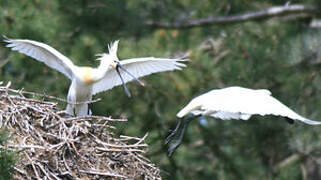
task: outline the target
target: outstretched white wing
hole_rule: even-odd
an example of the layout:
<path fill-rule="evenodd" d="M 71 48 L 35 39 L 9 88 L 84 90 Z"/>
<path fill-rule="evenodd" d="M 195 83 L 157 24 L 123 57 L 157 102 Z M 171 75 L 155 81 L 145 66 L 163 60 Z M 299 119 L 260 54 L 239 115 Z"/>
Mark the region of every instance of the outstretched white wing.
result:
<path fill-rule="evenodd" d="M 184 108 L 178 113 L 179 118 L 189 112 L 196 114 L 201 112 L 214 117 L 224 119 L 240 119 L 245 120 L 249 119 L 251 115 L 262 115 L 260 116 L 268 115 L 283 116 L 291 119 L 298 120 L 311 125 L 316 125 L 321 124 L 321 122 L 313 121 L 299 115 L 276 99 L 272 97 L 270 92 L 267 90 L 255 90 L 239 87 L 232 87 L 219 90 L 214 90 L 195 98 Z"/>
<path fill-rule="evenodd" d="M 5 47 L 10 47 L 13 51 L 17 51 L 21 53 L 29 56 L 35 59 L 44 63 L 50 67 L 57 70 L 62 73 L 70 79 L 72 78 L 73 73 L 74 65 L 71 61 L 71 60 L 66 57 L 50 46 L 36 41 L 20 39 L 5 39 L 4 41 L 8 43 L 9 44 Z"/>
<path fill-rule="evenodd" d="M 166 71 L 179 70 L 181 70 L 181 68 L 187 66 L 184 64 L 180 62 L 187 61 L 186 59 L 168 59 L 149 57 L 145 57 L 143 58 L 136 58 L 120 61 L 120 63 L 126 70 L 132 74 L 137 78 L 148 75 L 154 73 Z M 122 84 L 122 83 L 115 69 L 112 69 L 107 72 L 105 76 L 102 80 L 98 82 L 93 85 L 93 94 L 96 94 L 100 92 L 106 91 L 114 87 Z M 120 70 L 120 71 L 125 83 L 132 81 L 133 79 L 132 77 Z"/>

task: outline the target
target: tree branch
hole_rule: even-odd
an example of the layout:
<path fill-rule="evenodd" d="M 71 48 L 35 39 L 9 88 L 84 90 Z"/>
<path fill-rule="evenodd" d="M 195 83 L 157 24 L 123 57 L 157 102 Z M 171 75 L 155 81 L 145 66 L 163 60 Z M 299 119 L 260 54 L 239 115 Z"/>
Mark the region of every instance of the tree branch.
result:
<path fill-rule="evenodd" d="M 288 157 L 284 160 L 279 163 L 275 166 L 275 170 L 278 172 L 279 171 L 285 167 L 290 165 L 300 160 L 304 157 L 302 154 L 294 154 Z"/>
<path fill-rule="evenodd" d="M 236 23 L 255 20 L 260 20 L 277 16 L 283 16 L 293 14 L 300 14 L 305 13 L 310 15 L 311 16 L 315 14 L 320 13 L 320 9 L 316 6 L 308 5 L 292 5 L 288 6 L 281 6 L 273 7 L 266 9 L 254 12 L 238 15 L 233 16 L 211 17 L 199 19 L 192 20 L 188 20 L 183 22 L 176 22 L 170 23 L 166 22 L 150 21 L 145 22 L 146 26 L 162 28 L 171 28 L 175 29 L 184 28 L 189 28 L 202 26 L 206 26 L 216 24 L 223 24 Z"/>

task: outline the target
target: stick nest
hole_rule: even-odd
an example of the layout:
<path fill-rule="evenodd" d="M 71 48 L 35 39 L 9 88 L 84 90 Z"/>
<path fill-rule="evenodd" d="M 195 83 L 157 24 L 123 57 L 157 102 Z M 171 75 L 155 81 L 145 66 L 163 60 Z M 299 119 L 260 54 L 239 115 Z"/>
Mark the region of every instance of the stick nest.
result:
<path fill-rule="evenodd" d="M 116 137 L 112 132 L 115 128 L 112 124 L 127 121 L 124 119 L 114 119 L 106 117 L 96 116 L 91 116 L 75 118 L 64 118 L 58 110 L 57 103 L 34 99 L 25 97 L 27 93 L 34 96 L 39 94 L 11 89 L 9 89 L 10 84 L 4 86 L 0 83 L 0 130 L 7 129 L 11 138 L 3 145 L 0 144 L 0 148 L 11 149 L 18 152 L 19 159 L 14 168 L 15 170 L 14 179 L 161 179 L 160 175 L 160 171 L 156 166 L 143 156 L 148 145 L 144 143 L 147 134 L 142 138 L 123 136 Z M 47 98 L 50 96 L 42 95 Z"/>

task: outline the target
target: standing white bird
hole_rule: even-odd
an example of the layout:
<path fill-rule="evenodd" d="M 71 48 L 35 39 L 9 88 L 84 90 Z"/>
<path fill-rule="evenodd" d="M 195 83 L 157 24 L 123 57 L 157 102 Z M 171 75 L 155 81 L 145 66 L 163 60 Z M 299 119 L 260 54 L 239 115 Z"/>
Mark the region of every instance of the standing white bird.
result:
<path fill-rule="evenodd" d="M 125 84 L 126 83 L 136 79 L 143 87 L 145 85 L 140 81 L 137 78 L 148 75 L 153 73 L 166 71 L 179 70 L 187 65 L 181 63 L 182 61 L 186 61 L 186 59 L 171 59 L 148 57 L 130 59 L 119 61 L 117 54 L 118 45 L 119 41 L 115 41 L 108 46 L 109 53 L 98 54 L 99 58 L 96 60 L 100 60 L 100 64 L 98 68 L 86 67 L 80 67 L 73 64 L 72 61 L 50 46 L 43 43 L 24 39 L 9 39 L 5 37 L 4 41 L 8 43 L 7 46 L 13 50 L 29 56 L 62 73 L 72 81 L 67 95 L 68 104 L 66 110 L 68 114 L 76 116 L 87 116 L 89 111 L 88 106 L 88 101 L 91 101 L 93 95 L 111 89 L 116 86 L 123 84 L 127 95 L 130 97 L 130 94 Z M 122 71 L 118 71 L 120 67 Z"/>
<path fill-rule="evenodd" d="M 190 113 L 193 115 L 184 121 L 184 125 L 178 140 L 169 150 L 169 155 L 171 155 L 178 147 L 181 143 L 185 132 L 189 122 L 194 119 L 201 116 L 209 116 L 220 119 L 225 120 L 236 119 L 247 120 L 253 115 L 259 115 L 263 116 L 268 115 L 281 116 L 293 121 L 294 120 L 298 120 L 307 124 L 312 125 L 320 125 L 321 123 L 317 121 L 313 121 L 299 115 L 276 99 L 271 96 L 271 91 L 264 89 L 255 90 L 236 86 L 222 89 L 213 90 L 194 98 L 181 110 L 177 113 L 177 117 L 180 119 L 176 127 L 168 137 L 166 138 L 165 143 L 166 144 L 170 142 L 176 134 L 184 117 Z"/>

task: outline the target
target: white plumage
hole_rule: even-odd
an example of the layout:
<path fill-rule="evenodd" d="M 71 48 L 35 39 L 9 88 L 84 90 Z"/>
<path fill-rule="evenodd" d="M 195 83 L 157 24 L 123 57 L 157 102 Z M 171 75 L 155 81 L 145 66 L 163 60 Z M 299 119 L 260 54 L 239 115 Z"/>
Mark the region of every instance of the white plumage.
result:
<path fill-rule="evenodd" d="M 120 74 L 123 78 L 125 83 L 129 82 L 137 78 L 148 75 L 153 73 L 166 71 L 179 70 L 187 65 L 181 63 L 182 61 L 186 61 L 186 59 L 169 59 L 149 57 L 131 59 L 119 61 L 117 54 L 118 45 L 119 41 L 116 41 L 108 46 L 109 48 L 109 53 L 98 54 L 99 56 L 100 64 L 98 68 L 84 67 L 80 67 L 73 64 L 71 60 L 60 53 L 49 45 L 31 40 L 17 39 L 7 39 L 3 40 L 8 43 L 7 47 L 9 47 L 13 50 L 29 56 L 44 63 L 50 67 L 62 73 L 72 81 L 69 90 L 67 98 L 68 102 L 69 102 L 65 111 L 69 114 L 77 116 L 84 116 L 88 114 L 88 103 L 83 103 L 92 100 L 92 95 L 105 91 L 122 84 L 121 78 L 117 76 L 116 70 L 120 66 L 131 73 L 134 76 L 129 76 L 120 70 Z"/>
<path fill-rule="evenodd" d="M 136 77 L 140 77 L 148 75 L 153 73 L 165 71 L 179 70 L 186 65 L 178 62 L 182 61 L 186 61 L 185 60 L 177 59 L 169 59 L 149 57 L 145 57 L 143 58 L 136 58 L 124 60 L 120 61 L 120 63 L 124 68 L 130 72 Z M 100 92 L 108 90 L 116 86 L 122 85 L 121 84 L 121 82 L 118 76 L 116 71 L 108 71 L 105 76 L 102 80 L 94 84 L 93 89 L 93 94 L 96 94 Z M 130 76 L 126 74 L 122 74 L 123 77 L 125 82 L 128 82 L 133 80 L 134 79 Z"/>
<path fill-rule="evenodd" d="M 177 117 L 181 118 L 190 113 L 197 115 L 206 115 L 225 120 L 234 119 L 238 119 L 247 120 L 253 115 L 262 115 L 260 116 L 268 115 L 281 116 L 289 118 L 294 120 L 298 120 L 311 125 L 317 125 L 321 124 L 321 122 L 313 121 L 299 115 L 276 99 L 271 96 L 271 91 L 264 89 L 255 90 L 241 87 L 228 87 L 228 88 L 213 90 L 192 99 L 182 110 L 177 113 Z"/>
<path fill-rule="evenodd" d="M 164 144 L 168 144 L 178 132 L 182 122 L 183 122 L 183 127 L 178 139 L 169 149 L 169 156 L 171 156 L 180 145 L 182 141 L 189 122 L 198 117 L 203 116 L 211 116 L 215 118 L 224 119 L 222 120 L 237 119 L 248 120 L 253 115 L 259 115 L 263 116 L 267 115 L 282 116 L 294 120 L 298 120 L 307 124 L 314 125 L 320 125 L 321 122 L 313 121 L 299 115 L 283 104 L 272 96 L 270 90 L 263 89 L 255 90 L 236 86 L 222 89 L 213 90 L 194 98 L 181 110 L 177 113 L 177 117 L 180 119 L 176 127 L 166 139 Z M 190 113 L 194 115 L 186 118 L 183 117 Z"/>

